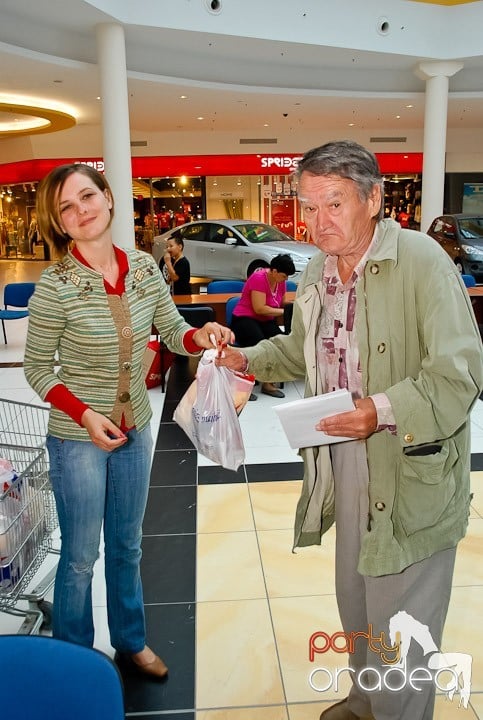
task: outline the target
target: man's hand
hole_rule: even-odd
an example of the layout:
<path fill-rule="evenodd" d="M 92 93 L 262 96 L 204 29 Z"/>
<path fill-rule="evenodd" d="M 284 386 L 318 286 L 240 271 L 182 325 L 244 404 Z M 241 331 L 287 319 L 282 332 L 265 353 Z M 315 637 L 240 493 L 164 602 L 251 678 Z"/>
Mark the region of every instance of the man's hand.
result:
<path fill-rule="evenodd" d="M 366 439 L 376 431 L 377 427 L 377 413 L 373 400 L 369 397 L 355 400 L 355 410 L 328 417 L 321 420 L 315 428 L 324 432 L 328 435 L 333 436 L 350 437 L 356 439 Z"/>

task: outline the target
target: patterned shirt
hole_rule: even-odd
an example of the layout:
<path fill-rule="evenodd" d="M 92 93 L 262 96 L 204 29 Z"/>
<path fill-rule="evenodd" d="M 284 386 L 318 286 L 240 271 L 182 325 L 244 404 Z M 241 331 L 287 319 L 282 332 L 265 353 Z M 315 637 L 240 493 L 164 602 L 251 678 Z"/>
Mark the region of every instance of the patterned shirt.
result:
<path fill-rule="evenodd" d="M 366 252 L 355 267 L 351 276 L 345 283 L 341 282 L 337 265 L 338 256 L 328 255 L 325 262 L 323 273 L 323 281 L 325 288 L 325 297 L 317 342 L 317 358 L 319 371 L 324 391 L 329 392 L 339 389 L 346 389 L 350 391 L 354 400 L 363 397 L 362 376 L 355 325 L 356 303 L 356 286 L 363 273 L 368 258 L 377 244 L 376 232 Z M 396 431 L 395 421 L 389 400 L 383 392 L 371 396 L 376 408 L 378 423 L 377 431 L 388 429 L 392 432 Z"/>

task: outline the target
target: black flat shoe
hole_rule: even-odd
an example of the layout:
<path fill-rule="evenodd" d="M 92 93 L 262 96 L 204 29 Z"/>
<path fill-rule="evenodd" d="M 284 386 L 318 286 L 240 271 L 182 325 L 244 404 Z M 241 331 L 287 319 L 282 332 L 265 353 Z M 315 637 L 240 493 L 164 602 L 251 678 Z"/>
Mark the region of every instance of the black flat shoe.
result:
<path fill-rule="evenodd" d="M 285 394 L 280 390 L 275 388 L 273 389 L 266 389 L 262 387 L 261 391 L 262 393 L 270 396 L 276 398 L 285 398 Z"/>

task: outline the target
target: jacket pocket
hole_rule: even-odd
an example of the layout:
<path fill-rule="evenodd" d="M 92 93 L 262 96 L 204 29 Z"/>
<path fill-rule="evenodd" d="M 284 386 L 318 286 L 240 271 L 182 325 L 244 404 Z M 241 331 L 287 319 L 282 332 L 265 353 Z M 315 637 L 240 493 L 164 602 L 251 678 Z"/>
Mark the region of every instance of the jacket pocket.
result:
<path fill-rule="evenodd" d="M 407 536 L 423 529 L 435 526 L 450 506 L 455 494 L 456 482 L 454 470 L 458 455 L 453 439 L 451 439 L 444 442 L 440 451 L 433 454 L 423 455 L 407 455 L 402 453 L 399 461 L 395 509 L 397 517 L 393 519 L 396 526 L 400 525 Z"/>

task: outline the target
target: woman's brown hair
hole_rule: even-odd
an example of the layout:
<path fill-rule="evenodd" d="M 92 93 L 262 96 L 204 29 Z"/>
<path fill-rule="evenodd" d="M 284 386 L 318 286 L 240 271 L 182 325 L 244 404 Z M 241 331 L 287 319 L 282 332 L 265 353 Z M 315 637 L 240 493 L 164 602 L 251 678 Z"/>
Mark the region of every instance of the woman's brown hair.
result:
<path fill-rule="evenodd" d="M 62 230 L 59 207 L 59 197 L 64 184 L 68 177 L 75 173 L 80 173 L 86 176 L 103 192 L 107 190 L 112 204 L 110 212 L 112 221 L 114 210 L 114 201 L 111 189 L 107 180 L 104 175 L 88 165 L 81 163 L 73 163 L 59 166 L 53 169 L 40 183 L 37 190 L 36 204 L 38 225 L 41 238 L 48 243 L 53 250 L 56 257 L 61 257 L 67 252 L 72 238 Z"/>

